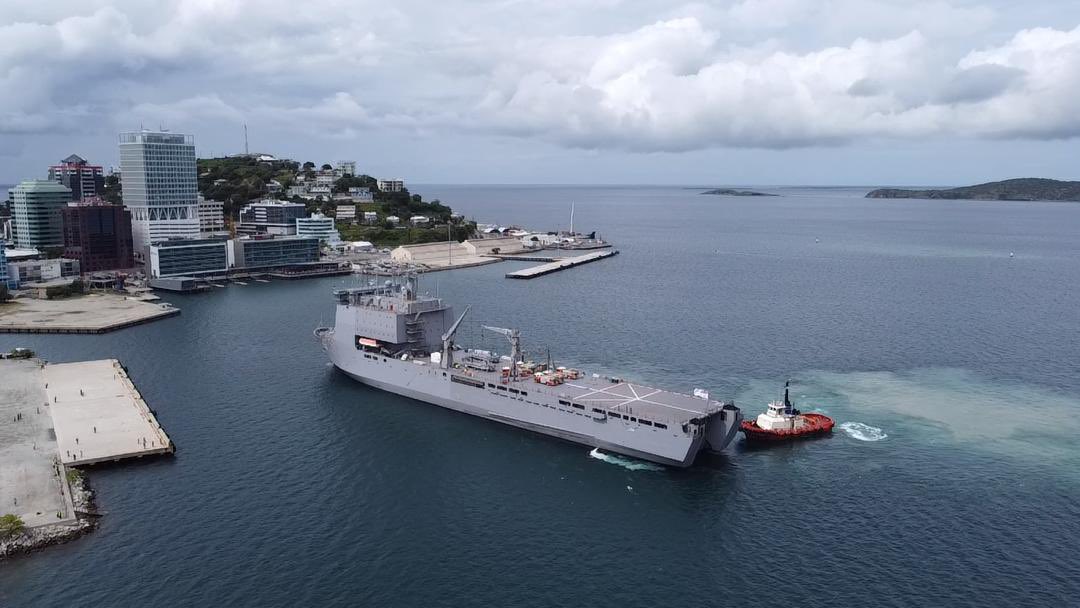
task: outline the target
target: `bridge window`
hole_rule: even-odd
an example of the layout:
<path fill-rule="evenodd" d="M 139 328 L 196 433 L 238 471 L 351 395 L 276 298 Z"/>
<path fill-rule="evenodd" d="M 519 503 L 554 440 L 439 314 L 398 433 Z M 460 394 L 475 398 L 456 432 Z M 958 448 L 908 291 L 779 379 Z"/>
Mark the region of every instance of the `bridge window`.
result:
<path fill-rule="evenodd" d="M 653 424 L 651 421 L 642 419 L 638 421 L 640 422 L 640 423 L 647 426 L 653 426 Z"/>
<path fill-rule="evenodd" d="M 656 428 L 665 429 L 667 428 L 667 425 L 662 423 L 657 422 L 653 424 Z"/>
<path fill-rule="evenodd" d="M 575 403 L 571 403 L 572 407 L 583 410 L 585 409 L 584 405 L 579 404 Z"/>

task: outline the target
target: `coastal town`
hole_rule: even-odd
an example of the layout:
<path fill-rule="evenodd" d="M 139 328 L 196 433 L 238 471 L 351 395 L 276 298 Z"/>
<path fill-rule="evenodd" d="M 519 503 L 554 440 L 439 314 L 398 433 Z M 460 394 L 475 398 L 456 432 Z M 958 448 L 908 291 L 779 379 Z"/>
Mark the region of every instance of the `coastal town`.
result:
<path fill-rule="evenodd" d="M 0 210 L 0 302 L 14 299 L 19 305 L 0 308 L 0 332 L 100 333 L 179 313 L 153 291 L 196 292 L 232 285 L 352 274 L 384 275 L 452 269 L 524 258 L 550 265 L 544 272 L 506 275 L 512 278 L 528 278 L 613 255 L 610 245 L 594 233 L 579 234 L 571 230 L 542 232 L 469 220 L 437 200 L 427 201 L 407 188 L 405 178 L 377 178 L 359 172 L 356 161 L 342 160 L 321 165 L 247 152 L 218 158 L 198 159 L 193 135 L 146 129 L 118 134 L 119 166 L 106 169 L 74 153 L 11 188 Z M 82 323 L 62 302 L 93 293 L 94 308 L 113 312 Z M 606 250 L 576 257 L 574 250 Z"/>

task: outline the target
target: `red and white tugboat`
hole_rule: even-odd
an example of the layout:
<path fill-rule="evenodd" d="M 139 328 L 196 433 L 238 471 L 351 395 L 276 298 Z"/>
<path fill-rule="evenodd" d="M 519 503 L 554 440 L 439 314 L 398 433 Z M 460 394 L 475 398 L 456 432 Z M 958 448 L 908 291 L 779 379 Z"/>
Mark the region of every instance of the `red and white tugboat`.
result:
<path fill-rule="evenodd" d="M 789 381 L 785 385 L 783 402 L 770 402 L 766 412 L 758 415 L 756 420 L 742 420 L 740 428 L 747 441 L 780 441 L 831 433 L 835 421 L 825 415 L 813 413 L 803 414 L 795 409 L 789 398 Z"/>

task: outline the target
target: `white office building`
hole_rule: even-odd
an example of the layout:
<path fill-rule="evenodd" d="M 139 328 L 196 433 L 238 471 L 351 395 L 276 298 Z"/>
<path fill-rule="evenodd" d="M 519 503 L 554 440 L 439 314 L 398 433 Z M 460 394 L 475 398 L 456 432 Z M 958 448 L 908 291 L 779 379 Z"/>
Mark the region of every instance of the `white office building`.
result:
<path fill-rule="evenodd" d="M 169 239 L 198 238 L 200 234 L 200 222 L 198 213 L 196 156 L 193 136 L 161 131 L 142 130 L 119 134 L 119 149 L 123 203 L 132 213 L 132 233 L 137 256 L 150 243 Z"/>
<path fill-rule="evenodd" d="M 311 216 L 304 218 L 296 218 L 296 229 L 295 234 L 299 237 L 314 237 L 319 238 L 322 242 L 331 246 L 336 246 L 341 243 L 340 235 L 335 227 L 334 218 L 328 217 L 320 213 L 316 213 Z"/>
<path fill-rule="evenodd" d="M 402 192 L 405 188 L 405 181 L 401 178 L 394 179 L 377 179 L 377 186 L 380 191 L 387 192 Z"/>
<path fill-rule="evenodd" d="M 356 221 L 357 217 L 356 205 L 342 205 L 340 204 L 335 206 L 335 212 L 336 220 L 338 221 L 351 223 Z"/>

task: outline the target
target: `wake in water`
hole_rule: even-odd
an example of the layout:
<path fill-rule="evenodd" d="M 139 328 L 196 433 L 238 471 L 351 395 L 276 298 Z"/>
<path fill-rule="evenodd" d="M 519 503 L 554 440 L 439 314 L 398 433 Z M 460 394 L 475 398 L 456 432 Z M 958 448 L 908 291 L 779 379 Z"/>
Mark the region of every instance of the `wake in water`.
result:
<path fill-rule="evenodd" d="M 857 422 L 845 422 L 838 426 L 849 436 L 857 440 L 873 442 L 883 440 L 888 436 L 882 429 L 861 423 Z"/>
<path fill-rule="evenodd" d="M 662 467 L 655 464 L 639 461 L 601 452 L 599 448 L 595 448 L 589 452 L 589 456 L 607 463 L 616 465 L 632 471 L 644 470 L 653 471 L 663 471 Z"/>

